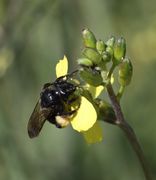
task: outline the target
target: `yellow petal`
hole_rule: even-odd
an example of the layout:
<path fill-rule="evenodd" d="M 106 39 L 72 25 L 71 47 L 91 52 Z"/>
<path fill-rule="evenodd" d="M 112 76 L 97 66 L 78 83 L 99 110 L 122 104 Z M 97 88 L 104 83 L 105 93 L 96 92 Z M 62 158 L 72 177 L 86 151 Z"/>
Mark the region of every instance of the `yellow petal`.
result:
<path fill-rule="evenodd" d="M 94 126 L 87 131 L 83 132 L 82 132 L 87 143 L 89 144 L 96 143 L 102 141 L 103 137 L 102 129 L 98 121 L 95 121 L 97 122 L 93 125 Z"/>
<path fill-rule="evenodd" d="M 58 79 L 58 77 L 66 75 L 68 71 L 68 61 L 65 55 L 64 58 L 60 60 L 59 61 L 56 66 L 56 76 Z"/>
<path fill-rule="evenodd" d="M 104 87 L 102 86 L 98 86 L 97 88 L 96 86 L 95 96 L 93 97 L 97 98 L 101 93 L 104 89 Z"/>
<path fill-rule="evenodd" d="M 96 121 L 97 117 L 97 115 L 96 111 L 93 106 L 86 98 L 82 96 L 81 99 L 81 103 L 80 108 L 79 108 L 77 113 L 71 122 L 71 124 L 73 128 L 74 129 L 80 132 L 82 131 L 86 131 L 92 127 Z"/>
<path fill-rule="evenodd" d="M 101 93 L 104 89 L 104 87 L 100 85 L 100 86 L 97 87 L 91 86 L 88 84 L 87 83 L 86 87 L 90 92 L 91 93 L 93 98 L 97 98 Z"/>

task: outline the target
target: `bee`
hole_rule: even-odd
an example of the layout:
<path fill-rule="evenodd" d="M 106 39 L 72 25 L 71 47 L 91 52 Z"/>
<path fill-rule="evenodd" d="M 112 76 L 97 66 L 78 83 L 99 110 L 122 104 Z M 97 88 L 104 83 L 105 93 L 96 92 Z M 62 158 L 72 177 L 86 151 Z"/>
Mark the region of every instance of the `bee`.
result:
<path fill-rule="evenodd" d="M 78 96 L 74 94 L 78 86 L 73 83 L 69 82 L 69 79 L 70 75 L 65 75 L 67 76 L 62 76 L 58 78 L 52 83 L 45 83 L 40 94 L 40 97 L 31 115 L 29 120 L 27 130 L 28 128 L 28 134 L 30 138 L 34 138 L 34 137 L 38 136 L 46 120 L 53 124 L 58 128 L 66 127 L 69 122 L 69 117 L 71 117 L 77 111 L 78 107 L 75 110 L 71 109 L 71 104 L 77 100 Z"/>

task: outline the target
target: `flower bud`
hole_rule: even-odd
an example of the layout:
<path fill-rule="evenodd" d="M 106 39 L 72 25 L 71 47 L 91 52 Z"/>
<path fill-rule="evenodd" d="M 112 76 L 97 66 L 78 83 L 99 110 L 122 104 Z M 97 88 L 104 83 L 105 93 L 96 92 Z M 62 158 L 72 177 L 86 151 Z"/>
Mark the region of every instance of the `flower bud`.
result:
<path fill-rule="evenodd" d="M 109 45 L 106 49 L 106 53 L 107 51 L 108 53 L 112 58 L 113 54 L 113 48 L 110 46 Z"/>
<path fill-rule="evenodd" d="M 86 58 L 81 58 L 77 60 L 78 64 L 84 66 L 90 67 L 93 66 L 93 63 L 90 59 Z"/>
<path fill-rule="evenodd" d="M 90 48 L 85 48 L 82 52 L 83 55 L 89 59 L 95 64 L 99 64 L 102 58 L 100 54 L 94 49 Z"/>
<path fill-rule="evenodd" d="M 133 71 L 133 68 L 131 62 L 128 58 L 125 58 L 121 64 L 120 63 L 119 70 L 119 75 L 118 80 L 120 84 L 120 85 L 125 86 L 126 86 L 130 83 Z"/>
<path fill-rule="evenodd" d="M 104 121 L 109 122 L 107 123 L 115 124 L 116 122 L 116 118 L 115 113 L 113 109 L 110 104 L 103 100 L 97 99 L 96 100 L 96 104 L 98 105 L 99 111 L 99 115 L 98 119 Z"/>
<path fill-rule="evenodd" d="M 109 37 L 111 38 L 107 40 L 106 45 L 112 47 L 114 46 L 115 41 L 115 37 L 113 36 L 111 37 Z"/>
<path fill-rule="evenodd" d="M 98 40 L 96 43 L 96 47 L 97 51 L 101 54 L 105 49 L 106 47 L 105 43 L 101 40 Z"/>
<path fill-rule="evenodd" d="M 110 52 L 104 51 L 102 55 L 102 57 L 104 61 L 105 62 L 109 62 L 111 59 L 111 55 L 108 53 Z"/>
<path fill-rule="evenodd" d="M 96 48 L 96 39 L 93 33 L 88 29 L 84 29 L 82 32 L 83 39 L 85 47 Z"/>
<path fill-rule="evenodd" d="M 114 47 L 114 59 L 117 64 L 121 61 L 121 59 L 125 57 L 126 49 L 126 43 L 125 39 L 121 37 L 122 38 L 120 38 L 115 42 Z"/>
<path fill-rule="evenodd" d="M 95 87 L 100 85 L 102 82 L 102 78 L 100 73 L 101 72 L 94 69 L 88 68 L 84 68 L 83 66 L 82 70 L 81 68 L 79 74 L 82 79 L 87 83 L 90 85 L 95 86 Z"/>

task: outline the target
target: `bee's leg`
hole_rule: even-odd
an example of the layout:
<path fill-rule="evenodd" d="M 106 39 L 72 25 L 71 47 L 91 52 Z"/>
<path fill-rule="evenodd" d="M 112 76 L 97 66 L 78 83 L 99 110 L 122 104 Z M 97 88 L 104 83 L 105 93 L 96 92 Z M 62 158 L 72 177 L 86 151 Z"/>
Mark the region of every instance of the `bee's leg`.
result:
<path fill-rule="evenodd" d="M 74 97 L 73 97 L 67 101 L 67 104 L 70 105 L 76 101 L 77 99 L 78 101 L 78 97 L 76 96 Z"/>
<path fill-rule="evenodd" d="M 67 105 L 70 106 L 70 108 L 72 107 L 72 103 L 74 105 L 75 109 L 76 112 L 79 109 L 81 103 L 80 103 L 80 100 L 78 96 L 75 96 L 73 97 L 67 101 Z M 70 112 L 70 109 L 69 109 L 69 112 Z M 75 106 L 74 103 L 75 103 Z M 77 101 L 77 102 L 76 102 Z M 76 103 L 75 102 L 76 102 Z"/>
<path fill-rule="evenodd" d="M 64 116 L 70 116 L 77 112 L 78 108 L 77 109 L 65 112 L 64 112 L 60 114 L 57 115 Z"/>
<path fill-rule="evenodd" d="M 77 109 L 67 112 L 65 112 L 61 115 L 64 116 L 70 116 L 74 114 L 75 112 L 76 114 Z"/>

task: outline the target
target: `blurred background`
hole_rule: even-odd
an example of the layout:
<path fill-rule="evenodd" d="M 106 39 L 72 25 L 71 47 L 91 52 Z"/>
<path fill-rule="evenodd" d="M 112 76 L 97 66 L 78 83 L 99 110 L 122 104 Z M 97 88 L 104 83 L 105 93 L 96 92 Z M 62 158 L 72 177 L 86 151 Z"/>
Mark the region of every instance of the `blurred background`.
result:
<path fill-rule="evenodd" d="M 72 180 L 87 179 L 94 180 L 98 179 L 111 180 L 140 180 L 144 179 L 143 173 L 136 156 L 121 130 L 109 124 L 103 123 L 104 142 L 93 145 L 87 145 L 82 137 L 69 127 L 62 130 L 56 128 L 47 122 L 44 127 L 39 137 L 35 139 L 29 139 L 27 132 L 27 123 L 39 96 L 42 85 L 55 79 L 55 67 L 57 60 L 62 58 L 66 54 L 70 62 L 70 69 L 74 69 L 76 65 L 76 59 L 80 56 L 80 52 L 82 48 L 81 31 L 84 27 L 90 28 L 95 34 L 97 38 L 102 38 L 106 40 L 112 35 L 125 37 L 127 41 L 127 55 L 131 58 L 134 68 L 134 75 L 132 81 L 125 94 L 122 100 L 123 110 L 126 118 L 135 130 L 141 144 L 143 148 L 154 177 L 156 177 L 156 158 L 155 154 L 156 150 L 156 120 L 155 116 L 156 102 L 156 40 L 156 1 L 136 0 L 127 1 L 121 0 L 95 0 L 76 0 L 43 0 L 0 0 L 0 180 L 59 180 L 63 179 Z"/>

